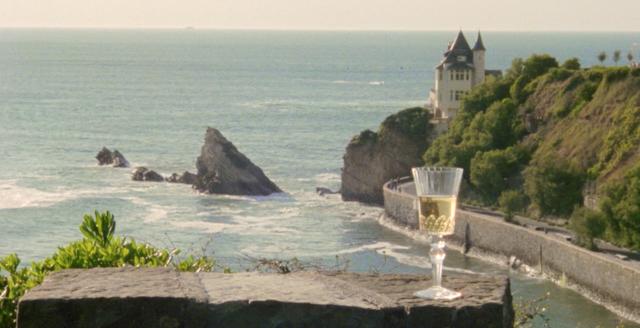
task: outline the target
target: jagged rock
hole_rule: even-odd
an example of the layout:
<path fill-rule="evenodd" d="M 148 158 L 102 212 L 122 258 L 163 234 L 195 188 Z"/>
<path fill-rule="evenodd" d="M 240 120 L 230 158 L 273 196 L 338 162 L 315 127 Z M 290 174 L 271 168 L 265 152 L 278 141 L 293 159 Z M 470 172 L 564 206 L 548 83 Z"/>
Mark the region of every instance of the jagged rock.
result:
<path fill-rule="evenodd" d="M 323 196 L 327 194 L 337 194 L 340 192 L 338 191 L 334 191 L 328 188 L 322 187 L 316 187 L 316 193 L 317 193 L 321 196 Z"/>
<path fill-rule="evenodd" d="M 239 152 L 233 144 L 229 141 L 216 128 L 208 128 L 205 137 L 205 143 L 202 148 L 201 153 L 197 160 L 197 180 L 194 186 L 197 190 L 207 193 L 239 195 L 267 195 L 277 192 L 281 192 L 281 189 L 266 176 L 261 169 L 252 163 L 246 156 Z"/>
<path fill-rule="evenodd" d="M 105 147 L 103 147 L 96 156 L 99 165 L 111 165 L 114 167 L 129 167 L 129 163 L 123 155 L 117 150 L 112 151 Z"/>
<path fill-rule="evenodd" d="M 422 165 L 422 155 L 430 143 L 436 136 L 436 129 L 429 122 L 430 115 L 425 109 L 416 107 L 401 111 L 386 118 L 377 133 L 369 130 L 364 131 L 359 135 L 354 137 L 346 148 L 346 152 L 343 158 L 344 164 L 342 172 L 342 185 L 341 189 L 342 199 L 346 201 L 357 201 L 374 204 L 383 204 L 382 185 L 393 178 L 411 175 L 411 168 Z"/>
<path fill-rule="evenodd" d="M 132 176 L 132 180 L 137 181 L 142 181 L 161 182 L 165 180 L 163 176 L 152 170 L 150 170 L 145 167 L 138 167 L 133 171 Z"/>
<path fill-rule="evenodd" d="M 181 174 L 175 173 L 174 172 L 171 176 L 167 177 L 166 181 L 172 183 L 178 183 L 189 184 L 194 185 L 197 181 L 197 175 L 187 171 L 186 171 Z"/>
<path fill-rule="evenodd" d="M 126 168 L 130 166 L 129 162 L 126 159 L 118 150 L 114 150 L 113 155 L 113 166 L 115 167 Z"/>

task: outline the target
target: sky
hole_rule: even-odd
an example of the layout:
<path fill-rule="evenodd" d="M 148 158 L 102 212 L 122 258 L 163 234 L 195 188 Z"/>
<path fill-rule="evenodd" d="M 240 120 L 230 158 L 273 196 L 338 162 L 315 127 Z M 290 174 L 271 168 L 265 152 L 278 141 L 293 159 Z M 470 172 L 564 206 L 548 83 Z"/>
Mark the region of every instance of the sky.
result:
<path fill-rule="evenodd" d="M 58 27 L 131 28 L 180 28 L 189 26 L 197 28 L 242 29 L 341 30 L 447 30 L 466 29 L 527 31 L 640 31 L 640 0 L 449 0 L 445 1 L 423 0 L 0 0 L 0 27 Z"/>

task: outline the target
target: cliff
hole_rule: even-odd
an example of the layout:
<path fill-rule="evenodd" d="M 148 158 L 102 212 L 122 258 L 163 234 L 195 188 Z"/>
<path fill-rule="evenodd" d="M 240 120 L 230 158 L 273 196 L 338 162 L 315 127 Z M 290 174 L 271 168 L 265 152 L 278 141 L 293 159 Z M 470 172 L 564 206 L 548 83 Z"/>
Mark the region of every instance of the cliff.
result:
<path fill-rule="evenodd" d="M 366 130 L 353 138 L 348 145 L 343 159 L 342 182 L 341 192 L 343 201 L 357 201 L 374 204 L 383 204 L 382 185 L 393 178 L 409 175 L 412 167 L 422 165 L 421 157 L 433 137 L 433 128 L 428 123 L 429 114 L 422 108 L 408 108 L 386 118 L 377 132 Z"/>

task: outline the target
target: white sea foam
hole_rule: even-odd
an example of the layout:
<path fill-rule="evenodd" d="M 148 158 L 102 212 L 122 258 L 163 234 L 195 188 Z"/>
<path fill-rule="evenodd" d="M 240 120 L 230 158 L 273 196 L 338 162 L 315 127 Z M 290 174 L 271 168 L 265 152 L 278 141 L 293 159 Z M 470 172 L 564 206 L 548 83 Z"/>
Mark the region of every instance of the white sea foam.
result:
<path fill-rule="evenodd" d="M 384 85 L 385 82 L 383 81 L 371 81 L 367 84 L 372 85 Z"/>
<path fill-rule="evenodd" d="M 235 226 L 234 224 L 218 223 L 213 222 L 197 221 L 174 221 L 176 222 L 171 222 L 171 226 L 172 225 L 179 228 L 184 228 L 188 229 L 197 230 L 201 232 L 212 233 L 218 233 L 228 229 L 229 228 Z"/>
<path fill-rule="evenodd" d="M 20 186 L 16 180 L 0 180 L 0 209 L 28 208 L 33 207 L 48 207 L 61 202 L 90 196 L 120 193 L 125 190 L 118 188 L 82 189 L 65 189 L 59 188 L 54 191 L 45 191 L 34 188 Z"/>
<path fill-rule="evenodd" d="M 336 173 L 321 173 L 323 174 L 318 174 L 314 176 L 314 180 L 319 183 L 339 182 L 341 179 L 340 175 Z"/>

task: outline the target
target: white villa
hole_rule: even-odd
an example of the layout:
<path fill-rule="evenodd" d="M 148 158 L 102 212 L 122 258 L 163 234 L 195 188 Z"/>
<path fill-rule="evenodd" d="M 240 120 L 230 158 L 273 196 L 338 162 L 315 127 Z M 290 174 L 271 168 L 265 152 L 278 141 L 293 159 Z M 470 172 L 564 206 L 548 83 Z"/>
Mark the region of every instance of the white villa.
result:
<path fill-rule="evenodd" d="M 448 121 L 452 119 L 456 114 L 460 106 L 460 102 L 465 95 L 476 85 L 483 82 L 486 75 L 500 75 L 501 71 L 489 71 L 485 69 L 485 49 L 480 32 L 473 48 L 470 47 L 462 31 L 460 31 L 454 41 L 450 43 L 445 53 L 443 59 L 435 68 L 435 88 L 431 89 L 429 97 L 429 101 L 434 119 Z"/>

